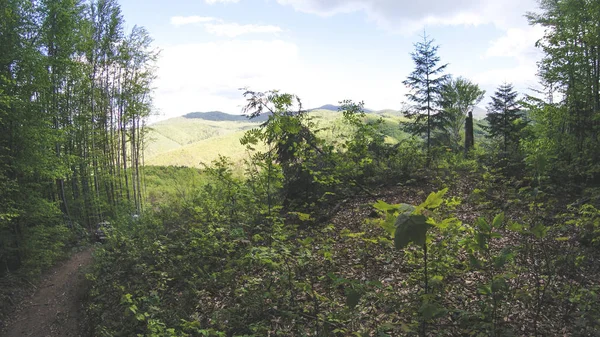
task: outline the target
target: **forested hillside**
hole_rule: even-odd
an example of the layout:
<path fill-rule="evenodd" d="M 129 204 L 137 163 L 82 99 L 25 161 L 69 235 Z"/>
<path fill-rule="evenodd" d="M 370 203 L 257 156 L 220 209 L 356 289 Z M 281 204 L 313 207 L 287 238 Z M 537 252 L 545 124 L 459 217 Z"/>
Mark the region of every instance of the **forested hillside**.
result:
<path fill-rule="evenodd" d="M 67 1 L 32 1 L 8 0 L 0 3 L 0 275 L 8 274 L 20 268 L 33 275 L 53 264 L 63 253 L 65 248 L 86 237 L 88 231 L 99 221 L 127 212 L 139 212 L 142 208 L 144 187 L 140 169 L 146 119 L 152 110 L 152 84 L 156 54 L 151 45 L 151 38 L 142 27 L 135 27 L 130 31 L 124 31 L 124 21 L 117 3 L 113 0 L 89 2 Z"/>
<path fill-rule="evenodd" d="M 149 34 L 139 26 L 126 33 L 118 4 L 112 0 L 88 2 L 0 0 L 0 222 L 0 301 L 4 312 L 11 310 L 19 283 L 32 282 L 73 248 L 91 243 L 96 222 L 109 221 L 99 242 L 94 242 L 93 263 L 87 268 L 84 331 L 93 336 L 599 336 L 600 327 L 600 0 L 542 0 L 536 13 L 526 13 L 530 25 L 543 28 L 544 35 L 535 45 L 545 54 L 537 71 L 543 90 L 520 93 L 508 79 L 489 93 L 473 80 L 450 72 L 435 41 L 425 33 L 416 42 L 411 57 L 413 69 L 401 83 L 408 89 L 401 111 L 366 111 L 364 102 L 345 100 L 316 111 L 304 109 L 300 96 L 278 90 L 241 92 L 246 103 L 242 112 L 252 121 L 194 121 L 193 114 L 156 125 L 153 139 L 145 125 L 152 107 L 155 52 Z M 486 102 L 485 118 L 479 121 L 477 107 Z M 143 153 L 153 153 L 152 165 L 144 166 Z M 225 151 L 236 144 L 235 156 Z M 224 118 L 212 112 L 208 119 Z"/>
<path fill-rule="evenodd" d="M 245 131 L 257 127 L 268 120 L 268 113 L 251 119 L 242 115 L 233 115 L 217 112 L 197 112 L 159 122 L 150 125 L 144 152 L 145 164 L 150 165 L 201 167 L 219 158 L 220 155 L 230 158 L 235 165 L 239 167 L 248 156 L 245 146 L 240 143 Z M 348 128 L 343 122 L 342 113 L 336 110 L 318 109 L 312 109 L 306 113 L 314 122 L 314 130 L 329 139 L 343 137 Z M 382 118 L 380 129 L 390 142 L 396 142 L 409 137 L 399 128 L 399 123 L 406 120 L 400 111 L 390 110 L 371 112 L 364 116 L 366 121 L 373 121 Z"/>

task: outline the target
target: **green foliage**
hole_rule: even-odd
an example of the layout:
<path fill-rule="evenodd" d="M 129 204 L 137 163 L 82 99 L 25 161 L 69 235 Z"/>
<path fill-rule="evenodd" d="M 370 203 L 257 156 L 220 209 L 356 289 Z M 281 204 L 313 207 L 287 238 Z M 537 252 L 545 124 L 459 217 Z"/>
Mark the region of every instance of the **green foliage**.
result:
<path fill-rule="evenodd" d="M 429 225 L 425 216 L 416 214 L 400 214 L 396 223 L 396 230 L 394 236 L 394 241 L 396 249 L 403 249 L 411 242 L 417 245 L 421 246 L 425 244 L 427 231 Z"/>
<path fill-rule="evenodd" d="M 570 211 L 574 213 L 574 218 L 567 221 L 566 224 L 575 226 L 580 230 L 579 240 L 586 245 L 600 246 L 600 210 L 590 204 L 584 204 L 577 208 L 577 207 L 572 206 Z"/>
<path fill-rule="evenodd" d="M 509 147 L 512 153 L 518 148 L 520 137 L 520 132 L 526 125 L 523 116 L 522 110 L 517 100 L 518 94 L 513 88 L 512 84 L 505 83 L 498 88 L 489 104 L 486 120 L 488 123 L 487 130 L 490 138 L 501 138 L 504 152 L 509 152 Z"/>
<path fill-rule="evenodd" d="M 472 111 L 476 105 L 480 103 L 486 92 L 480 89 L 479 86 L 461 77 L 454 79 L 450 79 L 442 86 L 441 93 L 441 105 L 445 112 L 446 133 L 449 138 L 447 143 L 450 148 L 458 152 L 462 148 L 461 143 L 461 132 L 464 126 L 465 140 L 464 152 L 467 152 L 474 147 L 474 124 Z"/>
<path fill-rule="evenodd" d="M 385 220 L 380 221 L 379 225 L 385 229 L 394 239 L 394 245 L 397 250 L 406 250 L 410 242 L 422 248 L 423 254 L 422 276 L 423 280 L 423 291 L 420 297 L 420 305 L 417 311 L 420 317 L 420 335 L 427 335 L 427 324 L 433 320 L 444 317 L 449 311 L 434 297 L 435 292 L 443 288 L 444 275 L 429 276 L 430 260 L 428 254 L 429 246 L 434 236 L 428 233 L 429 228 L 436 228 L 452 236 L 456 234 L 455 230 L 460 227 L 460 223 L 453 218 L 448 218 L 438 222 L 432 212 L 444 204 L 451 204 L 444 200 L 444 196 L 449 190 L 445 189 L 438 192 L 432 192 L 423 203 L 416 206 L 405 204 L 390 205 L 381 200 L 372 206 L 386 215 Z M 438 263 L 434 261 L 434 268 L 440 272 Z M 433 249 L 434 254 L 439 252 Z M 440 247 L 445 246 L 440 243 Z"/>
<path fill-rule="evenodd" d="M 439 106 L 439 99 L 443 84 L 447 79 L 447 75 L 441 75 L 447 66 L 447 64 L 438 66 L 440 59 L 437 53 L 438 47 L 433 45 L 434 40 L 429 39 L 424 33 L 423 41 L 415 44 L 415 52 L 411 56 L 415 64 L 415 69 L 403 83 L 412 91 L 406 95 L 409 101 L 415 105 L 405 112 L 406 117 L 413 118 L 412 122 L 406 125 L 408 131 L 414 135 L 426 135 L 426 140 L 428 155 L 431 147 L 432 132 L 434 132 L 442 127 L 444 119 L 444 115 L 443 111 Z"/>
<path fill-rule="evenodd" d="M 571 0 L 558 2 L 545 0 L 540 2 L 539 12 L 527 14 L 531 25 L 542 27 L 545 35 L 535 45 L 545 54 L 539 65 L 540 82 L 544 87 L 545 99 L 533 100 L 532 112 L 535 125 L 536 137 L 551 146 L 551 156 L 555 157 L 550 174 L 553 181 L 560 182 L 570 180 L 571 189 L 591 184 L 597 184 L 600 171 L 597 164 L 600 157 L 598 138 L 598 110 L 600 99 L 598 87 L 600 76 L 597 65 L 600 57 L 596 51 L 600 37 L 600 32 L 597 27 L 599 2 Z"/>
<path fill-rule="evenodd" d="M 185 200 L 192 198 L 196 190 L 201 186 L 206 183 L 206 175 L 199 169 L 187 167 L 163 166 L 146 166 L 142 169 L 144 176 L 147 199 L 150 204 L 163 204 L 174 198 Z"/>
<path fill-rule="evenodd" d="M 293 211 L 297 209 L 306 212 L 316 209 L 317 204 L 323 205 L 334 202 L 358 190 L 367 191 L 366 185 L 410 175 L 421 158 L 408 158 L 408 156 L 419 157 L 414 148 L 407 149 L 407 144 L 392 145 L 385 142 L 386 138 L 380 127 L 384 124 L 384 119 L 380 118 L 374 121 L 368 119 L 364 111 L 364 104 L 350 101 L 343 101 L 340 108 L 343 124 L 343 141 L 331 141 L 326 138 L 327 130 L 319 129 L 311 116 L 302 108 L 300 99 L 293 95 L 280 93 L 276 91 L 261 93 L 247 91 L 248 103 L 245 110 L 253 117 L 267 112 L 269 118 L 260 128 L 247 131 L 241 141 L 251 155 L 251 159 L 247 162 L 246 173 L 258 194 L 263 195 L 269 208 L 275 205 L 274 200 L 282 200 L 282 204 L 285 208 Z M 259 144 L 266 144 L 263 149 Z M 336 125 L 326 127 L 333 129 Z"/>
<path fill-rule="evenodd" d="M 142 27 L 135 27 L 126 35 L 119 5 L 113 0 L 97 2 L 59 1 L 18 1 L 3 1 L 0 5 L 0 132 L 0 232 L 3 237 L 0 253 L 1 275 L 24 267 L 24 273 L 31 277 L 53 264 L 63 253 L 76 235 L 84 236 L 79 222 L 91 230 L 99 220 L 116 215 L 123 205 L 141 211 L 143 195 L 141 166 L 141 150 L 145 133 L 144 124 L 152 109 L 151 92 L 157 54 L 152 48 L 149 34 Z"/>
<path fill-rule="evenodd" d="M 28 229 L 24 234 L 27 238 L 26 245 L 23 249 L 27 254 L 23 267 L 29 277 L 35 278 L 43 271 L 54 265 L 59 260 L 65 257 L 65 248 L 68 244 L 72 244 L 74 233 L 64 225 L 60 224 L 53 226 L 47 226 L 39 225 Z"/>

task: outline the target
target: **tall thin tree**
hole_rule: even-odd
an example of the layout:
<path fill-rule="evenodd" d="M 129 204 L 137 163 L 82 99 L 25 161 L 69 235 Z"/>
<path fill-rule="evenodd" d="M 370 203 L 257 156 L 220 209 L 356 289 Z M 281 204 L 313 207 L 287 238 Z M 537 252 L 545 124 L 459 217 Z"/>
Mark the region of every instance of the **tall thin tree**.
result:
<path fill-rule="evenodd" d="M 442 87 L 448 76 L 443 74 L 448 64 L 438 65 L 440 58 L 437 54 L 438 46 L 433 45 L 434 40 L 430 39 L 424 32 L 422 41 L 415 44 L 415 51 L 410 55 L 415 64 L 415 69 L 403 83 L 408 87 L 410 91 L 406 96 L 413 105 L 408 110 L 404 112 L 405 116 L 412 119 L 412 123 L 407 125 L 407 130 L 414 135 L 426 135 L 428 163 L 430 160 L 432 131 L 441 128 L 443 124 L 443 111 L 439 104 L 439 98 Z"/>

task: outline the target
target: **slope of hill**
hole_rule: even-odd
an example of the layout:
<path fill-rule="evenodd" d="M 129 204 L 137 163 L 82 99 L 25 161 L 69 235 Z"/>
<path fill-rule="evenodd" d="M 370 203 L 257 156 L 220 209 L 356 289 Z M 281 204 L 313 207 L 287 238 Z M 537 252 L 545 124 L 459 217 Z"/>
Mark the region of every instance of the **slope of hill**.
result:
<path fill-rule="evenodd" d="M 475 106 L 473 110 L 473 115 L 474 119 L 482 119 L 486 117 L 487 111 L 486 109 L 476 106 Z"/>
<path fill-rule="evenodd" d="M 149 139 L 145 152 L 145 163 L 151 165 L 165 165 L 201 167 L 201 163 L 208 164 L 222 155 L 229 157 L 235 163 L 239 163 L 248 157 L 245 147 L 238 142 L 246 130 L 257 127 L 268 117 L 264 116 L 250 120 L 241 115 L 233 115 L 214 111 L 205 113 L 196 112 L 180 117 L 174 118 L 151 125 L 152 129 L 149 134 Z M 348 126 L 341 121 L 342 116 L 333 105 L 328 105 L 321 109 L 310 110 L 310 114 L 322 137 L 329 140 L 337 140 L 348 131 Z M 393 142 L 406 138 L 407 134 L 400 129 L 399 124 L 407 120 L 400 111 L 387 109 L 378 111 L 372 111 L 367 114 L 367 120 L 372 121 L 382 117 L 384 123 L 380 129 L 388 136 L 388 141 Z M 476 107 L 475 119 L 483 118 L 485 110 Z M 476 127 L 476 133 L 480 136 L 484 133 L 477 122 Z"/>
<path fill-rule="evenodd" d="M 194 118 L 176 117 L 151 125 L 145 152 L 146 163 L 151 163 L 154 157 L 159 156 L 167 152 L 204 140 L 216 137 L 221 137 L 233 133 L 249 129 L 258 125 L 257 122 L 245 120 L 243 121 L 216 121 L 199 118 Z"/>
<path fill-rule="evenodd" d="M 188 119 L 200 119 L 210 121 L 224 121 L 243 122 L 247 122 L 251 120 L 245 115 L 238 115 L 230 114 L 218 111 L 212 111 L 210 112 L 195 112 L 189 113 L 181 117 Z M 268 114 L 264 114 L 252 119 L 252 121 L 258 122 L 262 122 L 268 120 Z"/>
<path fill-rule="evenodd" d="M 321 110 L 336 111 L 336 113 L 339 109 L 341 107 L 337 105 L 327 104 L 320 107 L 312 109 L 309 110 L 312 111 Z"/>
<path fill-rule="evenodd" d="M 264 116 L 250 120 L 243 116 L 231 115 L 219 112 L 211 112 L 207 113 L 192 113 L 185 116 L 169 119 L 152 125 L 145 153 L 145 163 L 149 165 L 167 165 L 201 167 L 201 163 L 208 163 L 219 158 L 219 154 L 229 157 L 235 162 L 240 162 L 247 157 L 245 147 L 238 142 L 245 132 L 243 131 L 259 126 L 261 121 L 267 120 Z M 320 125 L 326 126 L 339 117 L 337 112 L 326 110 L 320 110 L 311 112 Z"/>
<path fill-rule="evenodd" d="M 247 157 L 246 149 L 239 142 L 245 131 L 258 126 L 268 117 L 261 117 L 250 120 L 243 116 L 226 114 L 221 112 L 213 112 L 199 113 L 195 112 L 179 117 L 170 119 L 151 125 L 151 129 L 145 152 L 145 163 L 149 165 L 167 165 L 201 167 L 201 163 L 209 163 L 218 158 L 219 154 L 229 157 L 235 162 L 240 162 Z M 327 109 L 319 109 L 309 112 L 324 138 L 333 139 L 346 131 L 347 126 L 341 122 L 341 115 L 337 110 Z M 400 113 L 392 110 L 386 110 L 375 113 L 368 113 L 368 119 L 373 120 L 378 117 L 382 117 L 385 122 L 384 132 L 397 138 L 404 136 L 397 126 L 399 122 L 405 120 Z"/>
<path fill-rule="evenodd" d="M 238 131 L 227 134 L 202 140 L 181 146 L 147 158 L 145 163 L 149 165 L 167 166 L 171 165 L 176 166 L 202 167 L 202 164 L 209 164 L 213 161 L 218 159 L 220 154 L 228 157 L 235 163 L 241 163 L 247 156 L 245 147 L 240 144 L 240 139 L 243 135 L 245 131 Z"/>
<path fill-rule="evenodd" d="M 327 104 L 317 108 L 311 109 L 308 111 L 312 111 L 325 110 L 338 112 L 341 106 L 332 104 Z M 373 110 L 366 108 L 364 108 L 364 111 L 367 113 L 373 112 Z"/>

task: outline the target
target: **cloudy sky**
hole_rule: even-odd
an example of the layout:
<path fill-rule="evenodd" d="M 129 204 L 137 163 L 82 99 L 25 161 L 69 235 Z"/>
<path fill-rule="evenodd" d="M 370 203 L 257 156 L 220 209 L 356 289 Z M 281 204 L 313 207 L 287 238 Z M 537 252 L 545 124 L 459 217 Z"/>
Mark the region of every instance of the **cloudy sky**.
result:
<path fill-rule="evenodd" d="M 465 77 L 477 83 L 490 94 L 504 81 L 513 83 L 520 92 L 528 92 L 528 88 L 536 87 L 536 62 L 541 56 L 533 45 L 543 32 L 538 28 L 528 26 L 524 13 L 537 10 L 536 0 L 238 0 L 121 0 L 123 13 L 129 26 L 136 24 L 147 28 L 161 50 L 155 100 L 160 116 L 153 119 L 164 119 L 192 112 L 218 110 L 239 115 L 244 102 L 240 88 L 248 87 L 254 90 L 278 89 L 299 95 L 307 108 L 314 107 L 346 99 L 363 100 L 370 109 L 400 109 L 407 89 L 401 84 L 414 67 L 410 54 L 414 49 L 414 43 L 421 40 L 424 31 L 440 45 L 439 54 L 451 74 Z"/>

